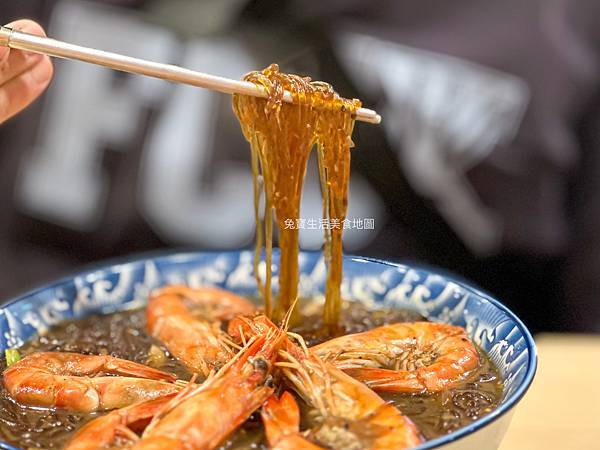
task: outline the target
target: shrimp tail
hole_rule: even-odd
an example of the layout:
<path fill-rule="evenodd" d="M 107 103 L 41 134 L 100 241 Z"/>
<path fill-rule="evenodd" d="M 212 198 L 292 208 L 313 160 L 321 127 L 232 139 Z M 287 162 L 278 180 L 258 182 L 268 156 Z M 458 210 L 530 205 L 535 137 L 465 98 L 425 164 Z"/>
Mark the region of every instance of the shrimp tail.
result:
<path fill-rule="evenodd" d="M 165 372 L 151 367 L 126 360 L 113 358 L 106 365 L 106 370 L 115 375 L 128 376 L 169 382 L 174 383 L 177 379 L 177 378 L 174 374 Z"/>
<path fill-rule="evenodd" d="M 449 364 L 437 363 L 430 366 L 423 367 L 413 371 L 365 367 L 341 369 L 346 373 L 356 379 L 364 383 L 374 390 L 380 392 L 419 393 L 431 392 L 430 393 L 443 391 L 457 385 L 469 372 L 461 372 L 455 365 Z M 476 355 L 471 357 L 476 361 L 472 364 L 477 364 L 477 356 L 475 351 L 472 352 Z M 471 355 L 468 354 L 463 358 L 463 362 Z"/>
<path fill-rule="evenodd" d="M 411 393 L 415 394 L 422 393 L 427 391 L 427 387 L 419 378 L 416 373 L 405 371 L 396 371 L 387 369 L 369 368 L 354 368 L 342 370 L 353 378 L 364 383 L 369 387 L 375 391 L 383 392 L 387 391 L 392 392 Z"/>
<path fill-rule="evenodd" d="M 292 394 L 287 391 L 281 395 L 279 399 L 274 395 L 269 398 L 265 403 L 261 412 L 261 415 L 265 428 L 267 439 L 271 445 L 277 442 L 286 434 L 298 433 L 300 424 L 300 413 L 298 405 Z"/>
<path fill-rule="evenodd" d="M 294 449 L 307 450 L 318 450 L 322 448 L 310 442 L 300 434 L 300 411 L 297 403 L 293 396 L 290 392 L 285 391 L 279 399 L 274 394 L 265 402 L 261 411 L 261 417 L 265 427 L 265 431 L 269 445 L 272 450 L 290 450 Z"/>

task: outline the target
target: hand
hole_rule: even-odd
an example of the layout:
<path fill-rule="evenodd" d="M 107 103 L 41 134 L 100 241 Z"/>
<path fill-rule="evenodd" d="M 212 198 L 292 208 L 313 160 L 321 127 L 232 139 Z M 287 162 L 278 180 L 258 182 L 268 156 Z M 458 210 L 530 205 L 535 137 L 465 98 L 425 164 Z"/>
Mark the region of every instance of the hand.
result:
<path fill-rule="evenodd" d="M 26 107 L 42 93 L 50 82 L 53 72 L 52 64 L 49 57 L 0 46 L 0 123 L 5 121 Z M 7 25 L 7 26 L 20 31 L 40 35 L 45 35 L 44 31 L 40 25 L 30 20 L 19 20 Z"/>

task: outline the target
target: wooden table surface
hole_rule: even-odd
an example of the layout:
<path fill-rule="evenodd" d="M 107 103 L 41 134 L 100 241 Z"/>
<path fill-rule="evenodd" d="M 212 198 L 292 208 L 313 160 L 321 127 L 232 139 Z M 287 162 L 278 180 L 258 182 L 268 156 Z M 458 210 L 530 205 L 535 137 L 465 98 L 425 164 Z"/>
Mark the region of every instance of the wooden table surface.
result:
<path fill-rule="evenodd" d="M 600 449 L 600 336 L 573 335 L 567 334 L 542 334 L 535 337 L 539 353 L 539 362 L 537 375 L 529 391 L 518 405 L 505 439 L 499 450 L 585 450 Z"/>

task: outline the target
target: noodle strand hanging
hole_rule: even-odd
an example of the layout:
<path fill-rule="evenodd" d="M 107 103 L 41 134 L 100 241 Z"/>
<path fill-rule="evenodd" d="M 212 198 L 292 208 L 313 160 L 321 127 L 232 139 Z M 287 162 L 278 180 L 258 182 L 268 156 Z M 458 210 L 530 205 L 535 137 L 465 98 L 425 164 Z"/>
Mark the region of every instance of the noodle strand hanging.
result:
<path fill-rule="evenodd" d="M 308 160 L 313 148 L 317 147 L 323 203 L 323 221 L 325 233 L 324 256 L 328 268 L 324 320 L 329 325 L 337 324 L 340 311 L 340 287 L 342 275 L 342 240 L 343 224 L 346 217 L 350 163 L 351 136 L 354 124 L 353 113 L 361 106 L 359 101 L 342 99 L 327 83 L 311 82 L 310 78 L 280 73 L 277 65 L 272 65 L 262 71 L 249 73 L 244 79 L 264 87 L 269 94 L 267 99 L 238 95 L 233 96 L 233 105 L 244 135 L 251 145 L 254 186 L 256 230 L 255 274 L 268 316 L 279 318 L 295 301 L 298 295 L 299 222 L 301 197 Z M 279 278 L 279 294 L 274 308 L 271 299 L 271 265 L 273 212 L 277 227 L 280 251 Z M 265 245 L 265 259 L 266 271 L 264 284 L 258 272 L 262 245 Z M 294 104 L 283 103 L 282 99 L 284 91 L 290 92 L 294 98 Z M 262 224 L 259 209 L 261 186 L 265 206 Z"/>

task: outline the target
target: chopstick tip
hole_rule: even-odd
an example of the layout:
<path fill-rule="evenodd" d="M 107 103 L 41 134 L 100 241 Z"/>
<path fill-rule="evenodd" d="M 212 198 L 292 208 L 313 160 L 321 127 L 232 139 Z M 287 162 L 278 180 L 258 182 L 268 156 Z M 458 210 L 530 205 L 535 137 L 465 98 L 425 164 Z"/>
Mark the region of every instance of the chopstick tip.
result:
<path fill-rule="evenodd" d="M 355 119 L 364 122 L 374 124 L 381 124 L 382 117 L 375 111 L 370 109 L 364 108 L 359 108 L 355 114 Z"/>

